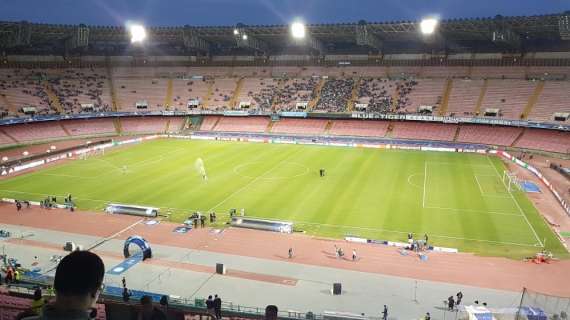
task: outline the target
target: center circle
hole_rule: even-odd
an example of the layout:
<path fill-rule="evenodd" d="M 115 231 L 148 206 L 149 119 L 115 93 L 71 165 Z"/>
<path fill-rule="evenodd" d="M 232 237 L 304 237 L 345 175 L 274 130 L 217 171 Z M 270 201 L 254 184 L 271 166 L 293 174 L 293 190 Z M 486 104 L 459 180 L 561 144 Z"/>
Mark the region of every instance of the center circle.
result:
<path fill-rule="evenodd" d="M 253 162 L 249 162 L 238 165 L 233 169 L 234 173 L 240 176 L 253 179 L 266 180 L 273 180 L 290 179 L 302 176 L 308 174 L 310 170 L 307 166 L 294 162 L 290 162 L 282 163 L 271 169 L 260 172 L 259 166 L 265 162 L 260 161 Z"/>

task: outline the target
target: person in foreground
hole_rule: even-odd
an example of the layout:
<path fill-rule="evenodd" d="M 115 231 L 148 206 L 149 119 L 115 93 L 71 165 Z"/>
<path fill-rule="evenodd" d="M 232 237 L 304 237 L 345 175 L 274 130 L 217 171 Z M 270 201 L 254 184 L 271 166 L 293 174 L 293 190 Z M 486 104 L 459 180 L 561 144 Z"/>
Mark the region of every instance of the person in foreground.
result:
<path fill-rule="evenodd" d="M 163 311 L 153 306 L 152 298 L 148 295 L 144 295 L 140 300 L 141 306 L 142 307 L 139 314 L 137 318 L 139 320 L 166 320 L 167 318 Z"/>
<path fill-rule="evenodd" d="M 105 269 L 104 264 L 100 257 L 93 253 L 86 251 L 74 251 L 62 259 L 57 267 L 54 280 L 55 296 L 55 301 L 44 306 L 39 316 L 28 317 L 22 318 L 25 320 L 57 320 L 61 319 L 72 320 L 92 319 L 96 302 L 102 290 L 103 281 Z"/>
<path fill-rule="evenodd" d="M 268 305 L 267 307 L 266 305 L 264 320 L 276 320 L 278 317 L 278 307 L 274 305 Z"/>

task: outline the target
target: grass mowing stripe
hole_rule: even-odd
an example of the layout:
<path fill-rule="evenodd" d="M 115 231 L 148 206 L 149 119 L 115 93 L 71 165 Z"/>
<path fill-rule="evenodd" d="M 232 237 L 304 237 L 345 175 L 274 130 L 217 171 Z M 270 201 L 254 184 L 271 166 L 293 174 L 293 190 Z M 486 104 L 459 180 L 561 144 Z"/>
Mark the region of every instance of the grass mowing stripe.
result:
<path fill-rule="evenodd" d="M 341 237 L 348 233 L 366 238 L 405 241 L 406 232 L 429 233 L 435 244 L 485 255 L 496 255 L 520 258 L 535 254 L 535 238 L 512 199 L 504 191 L 504 183 L 495 180 L 497 169 L 488 166 L 499 160 L 476 154 L 381 150 L 375 149 L 212 141 L 200 141 L 159 139 L 127 148 L 116 149 L 100 157 L 63 163 L 40 171 L 0 181 L 0 195 L 38 201 L 48 194 L 64 195 L 72 193 L 80 209 L 100 210 L 109 202 L 127 203 L 156 207 L 172 212 L 171 221 L 184 221 L 190 212 L 216 207 L 217 214 L 225 217 L 230 208 L 246 208 L 249 215 L 268 219 L 291 220 L 309 234 L 318 236 Z M 545 237 L 549 250 L 560 256 L 567 254 L 563 247 L 523 193 L 512 193 L 540 239 Z M 208 182 L 203 182 L 193 165 L 197 158 L 203 158 L 208 174 Z M 326 169 L 327 177 L 319 178 L 318 168 Z M 123 175 L 115 167 L 129 167 L 129 172 Z M 71 178 L 63 175 L 92 177 L 96 179 Z M 483 197 L 481 190 L 485 193 L 506 197 Z"/>

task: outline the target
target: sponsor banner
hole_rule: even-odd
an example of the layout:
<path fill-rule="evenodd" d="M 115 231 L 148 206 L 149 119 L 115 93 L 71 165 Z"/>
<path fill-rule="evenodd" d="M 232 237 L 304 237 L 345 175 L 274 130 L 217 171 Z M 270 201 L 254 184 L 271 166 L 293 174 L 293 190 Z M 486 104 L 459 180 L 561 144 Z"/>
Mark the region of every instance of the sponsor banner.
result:
<path fill-rule="evenodd" d="M 28 163 L 27 163 L 23 165 L 14 167 L 13 170 L 15 172 L 21 171 L 23 170 L 32 168 L 43 165 L 45 162 L 45 160 L 40 160 Z M 11 172 L 12 171 L 8 172 L 11 173 Z"/>
<path fill-rule="evenodd" d="M 454 248 L 438 247 L 433 247 L 432 250 L 436 252 L 454 253 L 458 253 L 459 252 L 458 249 Z"/>
<path fill-rule="evenodd" d="M 296 144 L 296 141 L 290 140 L 273 140 L 272 139 L 273 143 L 282 144 Z"/>
<path fill-rule="evenodd" d="M 387 241 L 386 243 L 388 246 L 392 246 L 401 248 L 409 246 L 409 244 L 408 243 L 404 243 L 398 242 Z"/>
<path fill-rule="evenodd" d="M 419 148 L 423 151 L 430 151 L 447 152 L 454 152 L 457 150 L 454 148 L 447 148 L 435 147 L 437 148 L 431 147 L 421 147 Z"/>
<path fill-rule="evenodd" d="M 396 145 L 391 145 L 390 148 L 393 149 L 411 150 L 421 150 L 421 147 L 415 146 Z"/>
<path fill-rule="evenodd" d="M 118 145 L 128 144 L 132 143 L 141 142 L 142 140 L 141 138 L 138 138 L 134 139 L 125 140 L 121 141 L 115 143 Z"/>
<path fill-rule="evenodd" d="M 345 240 L 350 242 L 363 243 L 368 243 L 368 240 L 363 238 L 353 237 L 345 237 Z"/>
<path fill-rule="evenodd" d="M 354 145 L 355 144 L 347 143 L 341 143 L 331 142 L 326 144 L 332 146 L 336 146 L 353 147 Z M 321 143 L 317 143 L 315 144 L 319 144 Z"/>
<path fill-rule="evenodd" d="M 68 154 L 62 154 L 57 156 L 51 157 L 46 159 L 46 163 L 48 163 L 59 160 L 64 159 L 68 157 Z"/>

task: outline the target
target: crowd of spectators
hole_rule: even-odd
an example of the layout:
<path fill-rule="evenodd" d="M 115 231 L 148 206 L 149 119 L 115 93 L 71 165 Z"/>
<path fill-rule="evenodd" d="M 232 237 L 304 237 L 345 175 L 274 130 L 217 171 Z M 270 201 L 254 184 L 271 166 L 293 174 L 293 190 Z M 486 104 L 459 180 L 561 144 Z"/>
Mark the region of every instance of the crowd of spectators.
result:
<path fill-rule="evenodd" d="M 392 93 L 395 89 L 395 85 L 386 79 L 380 79 L 366 78 L 361 80 L 358 95 L 358 103 L 367 103 L 367 111 L 372 112 L 385 112 L 390 111 L 393 99 Z"/>
<path fill-rule="evenodd" d="M 6 92 L 17 92 L 26 97 L 35 97 L 36 104 L 31 106 L 36 107 L 36 114 L 49 114 L 58 112 L 49 98 L 43 85 L 43 81 L 47 80 L 53 92 L 58 98 L 64 113 L 97 112 L 111 111 L 109 91 L 106 84 L 107 76 L 99 73 L 95 70 L 69 69 L 57 74 L 48 75 L 40 73 L 16 69 L 14 75 L 6 74 L 0 77 L 0 94 L 5 96 Z M 268 79 L 260 78 L 258 84 L 248 89 L 247 96 L 253 102 L 248 111 L 303 111 L 304 105 L 315 99 L 320 77 Z M 365 78 L 360 80 L 356 103 L 366 103 L 368 112 L 406 112 L 411 105 L 410 94 L 418 84 L 417 80 L 409 79 L 394 80 L 374 78 Z M 205 78 L 201 80 L 190 80 L 186 84 L 187 95 L 178 94 L 172 97 L 173 107 L 177 110 L 186 110 L 188 100 L 197 100 L 203 102 L 208 94 L 207 87 L 213 86 L 208 105 L 200 105 L 199 108 L 215 111 L 224 111 L 233 107 L 238 109 L 240 105 L 228 106 L 235 88 L 231 86 L 235 81 L 231 78 L 212 79 Z M 318 101 L 313 110 L 331 112 L 347 111 L 347 102 L 351 99 L 355 82 L 353 78 L 326 79 Z M 10 109 L 0 99 L 0 117 L 12 116 Z M 141 93 L 137 88 L 131 88 L 128 95 Z M 128 90 L 124 85 L 119 85 L 119 90 Z M 93 109 L 84 109 L 85 105 L 92 105 Z M 158 104 L 157 109 L 163 109 L 164 105 Z M 204 84 L 196 84 L 195 81 L 202 81 Z M 195 85 L 198 90 L 193 91 Z"/>
<path fill-rule="evenodd" d="M 398 90 L 398 100 L 396 101 L 395 110 L 398 111 L 404 111 L 410 104 L 410 99 L 408 95 L 411 93 L 414 88 L 419 83 L 415 80 L 411 79 L 401 81 L 397 82 L 396 87 L 397 92 Z"/>
<path fill-rule="evenodd" d="M 79 113 L 85 111 L 89 112 L 94 111 L 96 112 L 111 111 L 109 104 L 103 101 L 102 97 L 104 85 L 106 80 L 106 76 L 95 72 L 89 74 L 85 72 L 76 70 L 66 70 L 63 75 L 49 80 L 49 82 L 55 94 L 58 98 L 65 113 Z M 93 104 L 92 110 L 82 110 L 82 104 Z"/>
<path fill-rule="evenodd" d="M 312 77 L 310 78 L 299 78 L 283 80 L 281 81 L 286 81 L 281 90 L 276 93 L 275 102 L 277 111 L 296 111 L 296 102 L 308 102 L 315 98 L 315 90 L 319 82 L 319 78 Z"/>
<path fill-rule="evenodd" d="M 256 105 L 258 109 L 265 111 L 271 110 L 273 101 L 275 96 L 277 95 L 278 89 L 277 85 L 273 84 L 267 84 L 263 81 L 260 81 L 261 88 L 258 92 L 250 91 L 248 93 L 248 97 L 252 98 Z"/>
<path fill-rule="evenodd" d="M 391 111 L 402 112 L 410 105 L 410 94 L 418 83 L 414 79 L 399 80 L 395 80 L 371 78 L 360 79 L 360 85 L 358 93 L 358 103 L 362 103 L 367 104 L 367 112 L 387 112 Z"/>
<path fill-rule="evenodd" d="M 20 69 L 14 69 L 11 74 L 6 74 L 0 77 L 0 94 L 5 98 L 7 98 L 9 92 L 11 97 L 16 96 L 20 103 L 16 106 L 19 110 L 14 115 L 14 110 L 11 112 L 5 105 L 0 112 L 4 116 L 23 116 L 24 112 L 23 107 L 35 107 L 35 113 L 40 115 L 54 113 L 57 109 L 50 107 L 50 102 L 47 93 L 45 92 L 41 82 L 43 77 L 43 75 Z"/>
<path fill-rule="evenodd" d="M 322 89 L 319 101 L 315 109 L 330 112 L 341 112 L 346 110 L 348 100 L 351 98 L 354 85 L 354 79 L 350 78 L 345 79 L 341 79 L 327 80 Z"/>

